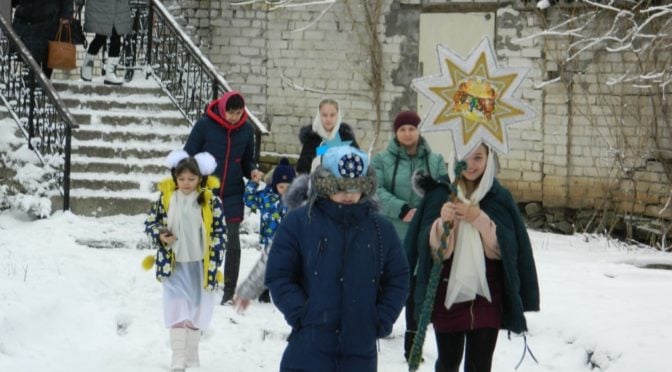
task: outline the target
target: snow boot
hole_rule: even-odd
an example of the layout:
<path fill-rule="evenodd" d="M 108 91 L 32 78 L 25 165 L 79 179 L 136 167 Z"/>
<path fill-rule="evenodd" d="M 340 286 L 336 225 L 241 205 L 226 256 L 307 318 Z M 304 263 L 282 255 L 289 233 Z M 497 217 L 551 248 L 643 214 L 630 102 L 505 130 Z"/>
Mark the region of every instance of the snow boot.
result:
<path fill-rule="evenodd" d="M 172 351 L 171 372 L 184 372 L 186 367 L 187 340 L 188 328 L 170 328 L 170 342 Z"/>
<path fill-rule="evenodd" d="M 93 72 L 95 55 L 89 54 L 90 53 L 85 53 L 83 64 L 81 68 L 80 75 L 82 80 L 87 81 L 91 81 Z"/>
<path fill-rule="evenodd" d="M 104 84 L 113 85 L 121 85 L 125 80 L 121 77 L 116 75 L 116 68 L 119 62 L 120 57 L 109 57 L 106 62 L 104 68 L 105 73 Z"/>
<path fill-rule="evenodd" d="M 186 360 L 186 367 L 200 367 L 199 352 L 199 345 L 201 334 L 201 329 L 187 329 L 187 337 Z"/>

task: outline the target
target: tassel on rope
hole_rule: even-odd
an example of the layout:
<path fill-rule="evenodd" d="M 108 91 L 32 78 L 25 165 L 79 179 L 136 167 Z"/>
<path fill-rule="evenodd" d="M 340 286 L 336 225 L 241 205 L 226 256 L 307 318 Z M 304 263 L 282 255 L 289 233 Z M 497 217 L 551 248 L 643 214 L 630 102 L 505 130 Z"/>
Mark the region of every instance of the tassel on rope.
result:
<path fill-rule="evenodd" d="M 410 372 L 414 372 L 418 370 L 422 357 L 422 351 L 426 335 L 427 328 L 430 322 L 435 300 L 443 264 L 443 253 L 447 247 L 446 242 L 452 228 L 452 223 L 444 222 L 443 227 L 443 231 L 440 242 L 441 246 L 433 262 L 427 287 L 419 316 L 417 329 L 409 355 L 408 362 Z M 466 168 L 466 161 L 459 161 L 455 166 L 455 181 L 449 185 L 451 193 L 450 200 L 455 201 L 457 194 L 457 184 L 462 177 L 462 173 Z"/>
<path fill-rule="evenodd" d="M 536 358 L 529 347 L 529 346 L 526 339 L 526 335 L 524 334 L 523 333 L 524 345 L 524 350 L 522 355 L 518 363 L 516 364 L 515 369 L 516 370 L 518 369 L 524 360 L 525 356 L 528 352 L 535 363 L 539 364 L 538 360 Z"/>

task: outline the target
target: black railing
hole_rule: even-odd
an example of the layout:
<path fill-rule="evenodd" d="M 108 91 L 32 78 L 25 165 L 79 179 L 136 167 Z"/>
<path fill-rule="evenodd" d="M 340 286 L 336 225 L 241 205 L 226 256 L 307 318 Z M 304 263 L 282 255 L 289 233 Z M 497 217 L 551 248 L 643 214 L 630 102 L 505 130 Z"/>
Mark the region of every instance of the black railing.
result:
<path fill-rule="evenodd" d="M 44 74 L 14 30 L 9 22 L 0 13 L 0 99 L 27 139 L 29 148 L 35 152 L 42 163 L 59 169 L 56 180 L 63 197 L 63 210 L 69 210 L 70 184 L 71 130 L 78 127 L 74 118 L 65 107 L 48 78 Z"/>
<path fill-rule="evenodd" d="M 145 62 L 146 74 L 153 76 L 188 121 L 192 123 L 202 116 L 208 103 L 222 94 L 232 90 L 228 83 L 182 30 L 173 17 L 159 0 L 131 0 L 133 19 L 133 33 L 124 45 L 122 59 L 127 67 L 127 79 L 130 71 L 136 70 L 138 63 Z M 255 126 L 257 135 L 269 133 L 266 128 L 248 109 L 248 116 Z"/>

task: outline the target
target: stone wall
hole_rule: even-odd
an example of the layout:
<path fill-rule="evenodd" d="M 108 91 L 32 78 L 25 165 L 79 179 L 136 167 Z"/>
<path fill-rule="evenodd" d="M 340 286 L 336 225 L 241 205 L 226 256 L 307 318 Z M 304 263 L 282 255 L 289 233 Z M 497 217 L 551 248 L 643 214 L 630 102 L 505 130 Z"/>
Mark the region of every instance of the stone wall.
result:
<path fill-rule="evenodd" d="M 421 12 L 496 11 L 496 50 L 501 64 L 532 67 L 519 94 L 539 113 L 536 120 L 518 125 L 510 131 L 511 153 L 500 156 L 500 178 L 519 202 L 541 201 L 545 207 L 567 207 L 576 209 L 619 208 L 656 217 L 670 195 L 670 182 L 665 173 L 670 163 L 651 149 L 671 150 L 670 126 L 663 120 L 669 103 L 661 101 L 659 92 L 605 84 L 607 80 L 633 67 L 637 60 L 633 55 L 616 55 L 590 51 L 571 63 L 563 63 L 569 41 L 557 38 L 518 40 L 542 30 L 542 25 L 555 23 L 562 15 L 563 9 L 553 7 L 545 12 L 536 11 L 533 2 L 501 5 L 495 1 L 386 0 L 384 13 L 379 23 L 385 64 L 382 103 L 382 131 L 374 146 L 374 152 L 383 148 L 391 136 L 390 122 L 399 110 L 415 108 L 416 96 L 409 86 L 412 79 L 418 76 L 418 53 L 419 21 Z M 317 5 L 271 10 L 272 1 L 236 6 L 225 0 L 171 1 L 167 5 L 231 84 L 246 96 L 249 106 L 270 129 L 272 134 L 263 138 L 261 154 L 299 154 L 300 147 L 297 137 L 299 127 L 310 124 L 320 98 L 328 96 L 340 101 L 345 120 L 354 126 L 359 141 L 366 149 L 374 140 L 375 113 L 366 81 L 369 71 L 367 49 L 357 37 L 363 28 L 361 1 L 347 0 L 354 12 L 348 13 L 345 0 L 336 2 L 322 14 L 327 6 Z M 601 19 L 590 26 L 599 29 L 610 26 L 611 19 Z M 540 87 L 541 82 L 561 76 L 561 82 Z M 672 218 L 669 208 L 663 215 Z"/>

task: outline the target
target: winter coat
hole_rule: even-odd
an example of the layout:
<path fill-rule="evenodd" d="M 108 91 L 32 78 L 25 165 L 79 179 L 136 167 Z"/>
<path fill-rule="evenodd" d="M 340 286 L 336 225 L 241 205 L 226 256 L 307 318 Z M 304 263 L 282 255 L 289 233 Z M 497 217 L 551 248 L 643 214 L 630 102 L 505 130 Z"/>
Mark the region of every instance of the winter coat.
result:
<path fill-rule="evenodd" d="M 409 210 L 417 207 L 421 199 L 413 190 L 411 180 L 414 172 L 421 170 L 427 173 L 435 179 L 447 179 L 447 172 L 445 163 L 441 154 L 431 152 L 429 145 L 424 138 L 420 137 L 415 157 L 409 157 L 404 147 L 400 145 L 395 138 L 391 139 L 386 149 L 373 157 L 371 165 L 376 170 L 377 184 L 377 194 L 382 208 L 381 213 L 393 223 L 401 240 L 405 239 L 408 223 L 401 220 Z"/>
<path fill-rule="evenodd" d="M 297 173 L 310 173 L 313 159 L 317 156 L 316 151 L 323 141 L 323 138 L 313 130 L 311 125 L 307 125 L 300 129 L 299 137 L 302 147 L 299 159 L 296 166 Z M 352 128 L 347 123 L 341 122 L 339 129 L 339 134 L 342 141 L 352 141 L 351 146 L 359 148 Z"/>
<path fill-rule="evenodd" d="M 408 266 L 393 226 L 372 209 L 371 201 L 352 205 L 339 204 L 319 197 L 312 206 L 306 205 L 289 212 L 276 233 L 269 255 L 265 284 L 269 288 L 274 302 L 292 328 L 292 332 L 280 366 L 281 371 L 363 372 L 377 370 L 376 339 L 389 335 L 407 297 L 409 276 Z"/>
<path fill-rule="evenodd" d="M 230 91 L 221 98 L 210 103 L 206 110 L 206 115 L 199 119 L 193 127 L 185 145 L 184 149 L 192 156 L 200 152 L 206 151 L 215 157 L 217 166 L 213 174 L 220 179 L 220 188 L 217 194 L 222 200 L 227 223 L 239 223 L 243 220 L 244 212 L 243 196 L 245 187 L 243 177 L 251 178 L 251 172 L 258 167 L 255 162 L 254 133 L 254 128 L 247 120 L 247 114 L 243 115 L 239 122 L 232 124 L 224 119 L 224 113 L 219 112 L 219 104 L 221 100 L 227 101 L 233 95 Z"/>
<path fill-rule="evenodd" d="M 73 0 L 19 0 L 12 2 L 11 6 L 16 7 L 12 25 L 15 31 L 38 64 L 42 64 L 46 65 L 48 49 L 48 40 L 54 40 L 59 26 L 59 18 L 72 19 L 73 11 Z"/>
<path fill-rule="evenodd" d="M 496 234 L 501 256 L 501 278 L 503 278 L 503 290 L 501 328 L 520 333 L 527 330 L 527 326 L 524 311 L 539 311 L 539 290 L 535 265 L 531 246 L 525 225 L 510 192 L 495 179 L 491 188 L 478 205 L 487 214 L 496 226 Z M 414 295 L 416 320 L 418 318 L 426 292 L 432 265 L 429 244 L 429 232 L 432 224 L 440 215 L 440 209 L 450 196 L 449 186 L 443 182 L 437 184 L 427 192 L 417 209 L 415 217 L 410 224 L 404 244 L 409 263 L 413 268 L 417 263 L 417 278 Z M 492 266 L 486 263 L 486 276 L 492 277 Z"/>
<path fill-rule="evenodd" d="M 209 177 L 205 193 L 205 202 L 201 209 L 207 240 L 205 244 L 206 250 L 203 261 L 203 272 L 207 274 L 203 284 L 205 289 L 212 290 L 217 289 L 217 269 L 222 264 L 226 240 L 226 228 L 223 218 L 223 211 L 221 202 L 217 196 L 212 193 L 211 189 L 219 186 L 216 177 Z M 154 241 L 158 248 L 155 261 L 156 267 L 156 278 L 160 281 L 170 276 L 175 265 L 175 258 L 172 250 L 163 245 L 159 237 L 159 229 L 168 225 L 168 213 L 171 198 L 177 187 L 172 177 L 159 182 L 158 188 L 161 193 L 159 199 L 152 206 L 145 223 L 145 231 Z"/>
<path fill-rule="evenodd" d="M 113 27 L 118 35 L 123 35 L 130 34 L 132 26 L 130 7 L 128 0 L 86 0 L 85 10 L 84 27 L 84 31 L 111 37 Z M 76 4 L 80 6 L 84 5 L 84 0 L 76 0 Z"/>
<path fill-rule="evenodd" d="M 259 191 L 257 190 L 258 184 L 253 181 L 248 181 L 244 196 L 245 205 L 254 211 L 259 210 L 261 214 L 260 223 L 260 241 L 263 247 L 261 256 L 246 279 L 239 286 L 236 291 L 237 296 L 244 299 L 253 299 L 259 297 L 265 289 L 264 282 L 266 268 L 269 248 L 276 230 L 287 211 L 287 207 L 282 204 L 280 196 L 273 191 L 270 185 Z"/>
<path fill-rule="evenodd" d="M 272 238 L 287 210 L 287 208 L 281 203 L 281 199 L 279 195 L 272 191 L 272 187 L 269 185 L 262 190 L 257 190 L 258 184 L 253 181 L 248 181 L 243 198 L 245 205 L 255 212 L 258 210 L 261 214 L 260 223 L 260 243 L 265 247 L 270 245 Z"/>

